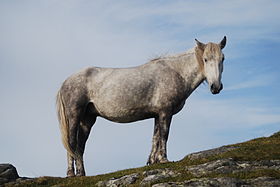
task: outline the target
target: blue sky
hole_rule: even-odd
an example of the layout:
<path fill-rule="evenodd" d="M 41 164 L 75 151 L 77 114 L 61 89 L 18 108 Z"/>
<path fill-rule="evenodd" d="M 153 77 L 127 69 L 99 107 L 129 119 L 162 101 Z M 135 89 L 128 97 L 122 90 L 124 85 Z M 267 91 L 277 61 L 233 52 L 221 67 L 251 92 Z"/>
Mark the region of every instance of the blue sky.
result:
<path fill-rule="evenodd" d="M 191 95 L 182 111 L 173 118 L 168 146 L 168 156 L 170 160 L 179 160 L 189 153 L 228 144 L 235 143 L 262 136 L 267 136 L 280 130 L 280 74 L 279 52 L 280 48 L 280 2 L 271 0 L 199 1 L 141 1 L 83 0 L 79 1 L 69 0 L 32 1 L 0 0 L 0 83 L 1 87 L 0 108 L 0 163 L 13 163 L 21 176 L 65 176 L 66 166 L 66 153 L 61 143 L 55 107 L 55 94 L 66 77 L 82 68 L 90 66 L 115 67 L 129 67 L 142 64 L 159 55 L 179 53 L 195 46 L 194 38 L 204 42 L 212 41 L 219 42 L 225 34 L 229 38 L 224 52 L 226 57 L 223 76 L 224 90 L 218 95 L 213 96 L 206 85 L 202 85 Z M 117 124 L 99 118 L 92 130 L 86 149 L 85 160 L 87 175 L 94 175 L 122 169 L 143 166 L 150 152 L 153 127 L 153 119 L 129 124 Z"/>

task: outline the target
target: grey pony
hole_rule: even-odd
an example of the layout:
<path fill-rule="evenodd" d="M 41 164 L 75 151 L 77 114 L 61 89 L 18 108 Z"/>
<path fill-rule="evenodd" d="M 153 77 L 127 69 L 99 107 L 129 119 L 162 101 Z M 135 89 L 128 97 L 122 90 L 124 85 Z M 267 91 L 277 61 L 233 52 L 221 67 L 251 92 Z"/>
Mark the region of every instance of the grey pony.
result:
<path fill-rule="evenodd" d="M 62 137 L 63 144 L 67 151 L 67 157 L 68 163 L 67 176 L 84 176 L 85 172 L 83 160 L 83 156 L 86 142 L 88 138 L 92 127 L 99 116 L 114 122 L 127 123 L 150 118 L 155 118 L 152 148 L 147 164 L 162 163 L 168 162 L 166 148 L 171 120 L 173 115 L 179 112 L 183 107 L 186 100 L 190 95 L 202 82 L 206 80 L 212 93 L 217 95 L 222 89 L 221 76 L 223 68 L 224 55 L 222 51 L 226 44 L 226 37 L 224 37 L 220 43 L 214 43 L 210 42 L 205 44 L 196 40 L 196 46 L 193 48 L 183 53 L 175 55 L 162 57 L 152 60 L 145 64 L 136 67 L 128 68 L 108 68 L 92 67 L 84 69 L 72 75 L 64 81 L 57 95 L 57 110 Z M 76 167 L 75 173 L 74 163 Z"/>

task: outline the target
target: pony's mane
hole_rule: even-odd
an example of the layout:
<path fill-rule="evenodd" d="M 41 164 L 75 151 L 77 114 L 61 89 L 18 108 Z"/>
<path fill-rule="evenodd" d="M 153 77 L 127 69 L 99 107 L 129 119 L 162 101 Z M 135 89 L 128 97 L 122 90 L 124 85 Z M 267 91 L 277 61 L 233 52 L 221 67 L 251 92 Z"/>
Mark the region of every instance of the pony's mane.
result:
<path fill-rule="evenodd" d="M 195 53 L 197 61 L 199 65 L 200 71 L 203 72 L 204 70 L 203 56 L 203 52 L 205 52 L 197 46 L 195 48 Z"/>
<path fill-rule="evenodd" d="M 204 71 L 203 54 L 203 50 L 202 50 L 196 46 L 196 47 L 190 49 L 184 52 L 176 54 L 171 54 L 171 55 L 169 54 L 159 55 L 151 59 L 150 62 L 155 62 L 163 60 L 167 60 L 169 59 L 181 57 L 189 55 L 193 55 L 191 54 L 195 53 L 196 58 L 199 65 L 200 71 Z"/>
<path fill-rule="evenodd" d="M 158 55 L 154 57 L 150 60 L 151 62 L 154 61 L 162 60 L 166 60 L 174 58 L 182 57 L 183 56 L 190 55 L 194 53 L 194 48 L 190 49 L 187 51 L 181 53 L 173 54 L 166 54 L 168 53 Z"/>

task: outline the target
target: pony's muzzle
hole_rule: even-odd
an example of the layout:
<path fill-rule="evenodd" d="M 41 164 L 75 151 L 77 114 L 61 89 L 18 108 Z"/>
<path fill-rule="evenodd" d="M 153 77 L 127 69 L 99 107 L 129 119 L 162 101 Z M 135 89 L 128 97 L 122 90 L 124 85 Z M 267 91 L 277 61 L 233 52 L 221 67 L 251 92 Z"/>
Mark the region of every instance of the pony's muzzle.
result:
<path fill-rule="evenodd" d="M 210 91 L 211 89 L 212 94 L 216 94 L 220 93 L 220 92 L 223 88 L 223 84 L 222 83 L 220 84 L 212 84 L 210 87 Z"/>

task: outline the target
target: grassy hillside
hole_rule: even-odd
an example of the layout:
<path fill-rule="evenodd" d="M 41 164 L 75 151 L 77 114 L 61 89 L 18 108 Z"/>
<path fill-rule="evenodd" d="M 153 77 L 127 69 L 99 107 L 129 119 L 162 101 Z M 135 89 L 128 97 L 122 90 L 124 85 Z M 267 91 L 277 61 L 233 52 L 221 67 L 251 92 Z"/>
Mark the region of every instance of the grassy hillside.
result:
<path fill-rule="evenodd" d="M 279 132 L 269 137 L 259 138 L 242 143 L 227 146 L 235 148 L 229 151 L 214 155 L 210 155 L 202 158 L 198 158 L 194 159 L 188 156 L 180 161 L 176 162 L 172 162 L 164 164 L 159 164 L 137 168 L 119 171 L 112 173 L 102 175 L 87 177 L 64 178 L 50 177 L 42 177 L 18 183 L 17 182 L 17 186 L 28 186 L 32 187 L 39 186 L 74 186 L 94 186 L 99 181 L 108 180 L 112 178 L 117 178 L 134 173 L 140 173 L 140 176 L 135 183 L 130 186 L 138 186 L 144 177 L 141 173 L 151 170 L 157 169 L 168 168 L 181 174 L 175 177 L 166 178 L 156 181 L 157 183 L 170 181 L 175 182 L 180 182 L 188 180 L 194 178 L 193 174 L 186 170 L 186 166 L 192 166 L 210 162 L 221 159 L 230 158 L 236 161 L 251 161 L 274 160 L 280 160 L 280 132 Z M 200 177 L 231 177 L 241 179 L 247 179 L 256 178 L 262 176 L 273 177 L 280 180 L 280 171 L 276 169 L 258 169 L 260 170 L 248 171 L 243 171 L 232 173 L 209 173 Z M 11 183 L 4 186 L 14 186 L 15 183 L 11 184 Z"/>

